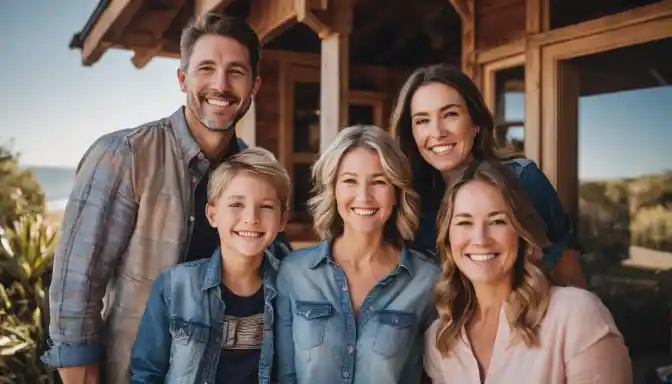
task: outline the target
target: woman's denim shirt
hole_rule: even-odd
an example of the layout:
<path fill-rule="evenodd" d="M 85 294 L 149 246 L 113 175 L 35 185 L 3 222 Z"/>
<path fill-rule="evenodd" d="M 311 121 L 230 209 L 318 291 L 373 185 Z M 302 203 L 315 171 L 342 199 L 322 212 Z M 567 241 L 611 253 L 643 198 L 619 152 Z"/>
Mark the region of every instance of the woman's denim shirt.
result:
<path fill-rule="evenodd" d="M 333 260 L 331 251 L 332 241 L 326 240 L 317 245 L 293 252 L 283 262 L 278 274 L 276 337 L 278 378 L 280 383 L 330 384 L 341 383 L 368 384 L 389 383 L 420 384 L 423 371 L 424 332 L 435 317 L 432 289 L 440 273 L 438 264 L 418 252 L 403 248 L 398 267 L 374 286 L 363 302 L 356 316 L 353 310 L 346 277 L 343 271 Z"/>
<path fill-rule="evenodd" d="M 517 158 L 505 162 L 506 166 L 514 172 L 523 185 L 534 207 L 546 225 L 546 234 L 552 245 L 544 249 L 542 260 L 543 264 L 552 268 L 566 248 L 575 246 L 571 221 L 568 215 L 563 208 L 555 189 L 548 179 L 532 160 L 524 158 Z M 437 225 L 438 207 L 425 207 L 422 211 L 419 228 L 412 248 L 431 254 L 436 254 Z M 438 190 L 435 192 L 443 195 L 445 190 Z"/>
<path fill-rule="evenodd" d="M 153 285 L 131 354 L 132 383 L 214 383 L 223 343 L 223 334 L 231 338 L 231 326 L 235 333 L 235 325 L 224 321 L 226 306 L 221 297 L 221 275 L 222 265 L 220 248 L 210 258 L 186 263 L 172 267 L 160 273 Z M 274 337 L 273 333 L 274 311 L 273 301 L 276 295 L 275 281 L 279 264 L 278 259 L 267 250 L 262 265 L 262 281 L 265 305 L 263 321 L 264 327 L 259 366 L 259 383 L 269 383 L 274 355 Z"/>

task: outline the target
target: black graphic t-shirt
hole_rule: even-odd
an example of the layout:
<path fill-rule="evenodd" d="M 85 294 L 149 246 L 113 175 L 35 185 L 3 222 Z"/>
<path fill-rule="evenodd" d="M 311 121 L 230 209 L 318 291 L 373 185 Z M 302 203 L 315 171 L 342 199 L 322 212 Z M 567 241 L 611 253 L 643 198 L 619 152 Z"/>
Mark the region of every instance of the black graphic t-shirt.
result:
<path fill-rule="evenodd" d="M 217 371 L 216 384 L 249 384 L 258 383 L 258 368 L 263 337 L 263 321 L 264 305 L 263 286 L 255 293 L 248 297 L 237 296 L 223 284 L 221 284 L 222 298 L 226 306 L 224 334 L 222 340 L 222 349 Z"/>

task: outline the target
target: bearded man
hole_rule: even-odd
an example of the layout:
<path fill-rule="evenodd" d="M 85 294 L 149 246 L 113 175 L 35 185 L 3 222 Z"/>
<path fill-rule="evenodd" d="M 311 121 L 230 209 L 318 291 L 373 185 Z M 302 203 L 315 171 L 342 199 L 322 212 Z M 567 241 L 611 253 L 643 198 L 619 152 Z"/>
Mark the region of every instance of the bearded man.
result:
<path fill-rule="evenodd" d="M 76 181 L 65 211 L 50 289 L 50 347 L 41 360 L 58 368 L 64 383 L 130 383 L 129 356 L 153 281 L 160 271 L 177 263 L 210 257 L 219 244 L 218 233 L 208 224 L 205 214 L 207 184 L 210 170 L 246 145 L 235 136 L 235 125 L 247 112 L 261 84 L 259 75 L 260 43 L 257 35 L 245 21 L 208 13 L 185 28 L 180 39 L 181 63 L 177 73 L 180 88 L 186 95 L 187 103 L 170 116 L 135 128 L 117 131 L 100 137 L 86 152 L 78 167 Z M 283 254 L 289 250 L 287 242 L 277 239 L 270 247 L 282 248 L 274 254 Z"/>

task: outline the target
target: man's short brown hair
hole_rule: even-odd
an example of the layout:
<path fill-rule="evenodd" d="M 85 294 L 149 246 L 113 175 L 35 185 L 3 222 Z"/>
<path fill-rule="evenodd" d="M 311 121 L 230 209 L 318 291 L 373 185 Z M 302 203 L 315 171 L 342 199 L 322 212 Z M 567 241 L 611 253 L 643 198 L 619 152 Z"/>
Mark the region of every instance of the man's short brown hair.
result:
<path fill-rule="evenodd" d="M 214 13 L 207 13 L 200 17 L 193 23 L 185 27 L 182 32 L 180 41 L 181 61 L 181 68 L 184 72 L 187 70 L 194 46 L 200 37 L 209 34 L 233 38 L 240 43 L 248 48 L 250 61 L 253 77 L 257 76 L 259 72 L 259 62 L 261 55 L 261 45 L 257 34 L 245 20 Z"/>

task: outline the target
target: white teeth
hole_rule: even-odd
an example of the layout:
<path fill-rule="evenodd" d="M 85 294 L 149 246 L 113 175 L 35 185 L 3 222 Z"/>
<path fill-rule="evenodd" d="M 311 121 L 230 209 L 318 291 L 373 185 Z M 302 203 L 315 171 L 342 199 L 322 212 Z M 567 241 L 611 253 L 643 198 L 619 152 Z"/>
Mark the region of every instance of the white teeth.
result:
<path fill-rule="evenodd" d="M 481 262 L 491 260 L 491 259 L 495 258 L 496 254 L 478 254 L 480 255 L 474 254 L 469 254 L 468 256 L 472 261 L 476 261 Z"/>
<path fill-rule="evenodd" d="M 259 232 L 247 231 L 240 231 L 235 233 L 238 235 L 244 237 L 261 237 L 263 233 Z"/>
<path fill-rule="evenodd" d="M 206 102 L 209 104 L 221 107 L 227 107 L 232 104 L 231 103 L 230 101 L 214 99 L 206 99 Z"/>
<path fill-rule="evenodd" d="M 376 213 L 377 211 L 377 209 L 368 209 L 355 208 L 351 209 L 358 215 L 363 216 L 370 216 Z"/>
<path fill-rule="evenodd" d="M 441 154 L 446 152 L 455 147 L 454 143 L 449 145 L 436 146 L 430 149 L 437 154 Z"/>

